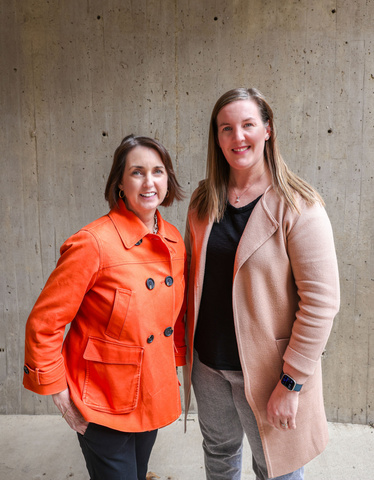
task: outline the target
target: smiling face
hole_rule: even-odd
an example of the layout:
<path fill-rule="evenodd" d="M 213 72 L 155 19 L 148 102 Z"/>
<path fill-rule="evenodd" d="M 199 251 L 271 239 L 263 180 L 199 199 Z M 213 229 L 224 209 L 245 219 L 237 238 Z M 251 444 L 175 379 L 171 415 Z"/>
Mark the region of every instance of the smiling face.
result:
<path fill-rule="evenodd" d="M 130 151 L 127 156 L 125 168 L 119 188 L 124 191 L 126 207 L 137 215 L 146 225 L 150 224 L 153 225 L 153 216 L 157 208 L 163 201 L 166 195 L 168 187 L 168 177 L 166 169 L 158 152 L 153 149 L 141 146 L 137 146 Z"/>
<path fill-rule="evenodd" d="M 238 170 L 246 170 L 259 167 L 262 168 L 264 161 L 264 151 L 265 141 L 270 137 L 270 128 L 263 124 L 258 106 L 253 100 L 237 100 L 226 105 L 220 110 L 217 116 L 217 135 L 218 143 L 231 169 Z"/>

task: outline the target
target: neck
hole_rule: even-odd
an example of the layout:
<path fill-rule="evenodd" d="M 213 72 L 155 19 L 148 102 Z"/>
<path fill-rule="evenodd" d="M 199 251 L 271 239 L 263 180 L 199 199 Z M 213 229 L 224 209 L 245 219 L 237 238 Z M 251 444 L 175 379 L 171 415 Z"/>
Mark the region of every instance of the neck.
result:
<path fill-rule="evenodd" d="M 155 226 L 155 219 L 156 211 L 152 212 L 154 213 L 149 213 L 149 215 L 144 216 L 146 215 L 139 216 L 140 220 L 144 223 L 152 234 Z"/>
<path fill-rule="evenodd" d="M 124 201 L 126 206 L 129 211 L 131 211 L 146 225 L 150 232 L 153 232 L 155 224 L 155 221 L 156 209 L 152 211 L 148 211 L 143 214 L 139 214 L 139 212 L 136 212 L 130 208 L 129 207 L 125 197 Z"/>
<path fill-rule="evenodd" d="M 262 165 L 261 167 L 254 170 L 246 171 L 237 170 L 231 169 L 230 172 L 229 185 L 238 191 L 238 193 L 247 188 L 251 185 L 257 184 L 265 180 L 268 184 L 268 177 L 271 175 L 266 165 Z"/>
<path fill-rule="evenodd" d="M 248 203 L 256 198 L 263 193 L 271 182 L 271 175 L 267 165 L 263 164 L 259 168 L 253 169 L 250 171 L 244 171 L 231 169 L 228 190 L 228 199 L 231 204 L 239 207 Z"/>

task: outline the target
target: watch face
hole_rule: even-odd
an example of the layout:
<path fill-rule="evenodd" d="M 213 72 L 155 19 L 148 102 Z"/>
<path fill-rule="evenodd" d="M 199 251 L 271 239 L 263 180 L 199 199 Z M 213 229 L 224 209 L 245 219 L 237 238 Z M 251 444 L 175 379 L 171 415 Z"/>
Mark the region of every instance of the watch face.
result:
<path fill-rule="evenodd" d="M 295 386 L 295 382 L 292 378 L 285 374 L 284 374 L 282 378 L 281 382 L 287 389 L 292 391 L 293 390 Z"/>

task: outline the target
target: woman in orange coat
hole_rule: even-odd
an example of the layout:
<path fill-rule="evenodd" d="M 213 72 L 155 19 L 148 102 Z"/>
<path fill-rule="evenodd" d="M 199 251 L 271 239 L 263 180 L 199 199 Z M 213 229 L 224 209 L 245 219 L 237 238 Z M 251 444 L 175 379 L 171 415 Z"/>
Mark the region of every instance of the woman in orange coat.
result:
<path fill-rule="evenodd" d="M 67 240 L 61 248 L 61 256 L 32 311 L 26 325 L 24 384 L 26 388 L 42 395 L 52 395 L 54 402 L 71 428 L 77 432 L 91 480 L 145 480 L 148 462 L 158 429 L 176 420 L 181 412 L 179 389 L 176 367 L 185 364 L 184 328 L 186 255 L 183 240 L 175 227 L 163 220 L 158 210 L 159 205 L 168 206 L 182 197 L 181 188 L 176 179 L 169 154 L 159 142 L 149 138 L 130 135 L 123 140 L 115 152 L 112 168 L 106 186 L 105 197 L 111 208 L 109 213 L 88 225 Z M 69 323 L 71 327 L 63 343 L 64 329 Z"/>

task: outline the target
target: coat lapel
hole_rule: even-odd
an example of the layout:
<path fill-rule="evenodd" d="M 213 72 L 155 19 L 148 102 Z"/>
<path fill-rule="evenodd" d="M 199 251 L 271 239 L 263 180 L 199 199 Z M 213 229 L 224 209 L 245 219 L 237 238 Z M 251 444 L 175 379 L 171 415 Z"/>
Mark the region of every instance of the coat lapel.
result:
<path fill-rule="evenodd" d="M 268 187 L 264 194 L 254 209 L 248 221 L 243 233 L 237 249 L 234 268 L 234 276 L 249 257 L 275 233 L 279 227 L 279 224 L 271 213 L 266 202 L 266 193 L 273 187 Z M 271 196 L 272 192 L 269 193 Z"/>
<path fill-rule="evenodd" d="M 150 232 L 142 221 L 132 212 L 127 209 L 124 202 L 120 201 L 117 207 L 113 208 L 109 213 L 109 216 L 113 223 L 124 245 L 127 249 L 131 248 L 140 240 Z"/>
<path fill-rule="evenodd" d="M 120 201 L 117 207 L 114 208 L 108 213 L 124 245 L 127 249 L 131 248 L 144 237 L 149 234 L 149 230 L 145 225 L 132 211 L 128 210 L 124 202 Z M 161 215 L 157 209 L 157 218 L 159 229 L 158 234 L 170 242 L 176 243 L 179 240 L 176 234 L 161 217 Z"/>
<path fill-rule="evenodd" d="M 248 221 L 237 249 L 234 270 L 234 278 L 238 271 L 248 258 L 279 229 L 279 224 L 271 213 L 266 201 L 266 196 L 276 195 L 270 185 L 254 209 Z M 198 312 L 202 293 L 205 268 L 207 244 L 213 223 L 207 219 L 201 221 L 197 219 L 196 212 L 190 212 L 190 222 L 191 233 L 194 238 L 191 247 L 196 248 L 196 252 L 191 252 L 196 261 L 194 273 L 192 272 L 194 280 L 194 296 L 195 312 Z"/>
<path fill-rule="evenodd" d="M 196 261 L 193 271 L 189 272 L 193 275 L 194 289 L 194 303 L 196 307 L 195 310 L 195 320 L 194 324 L 196 329 L 197 314 L 200 304 L 204 279 L 207 244 L 213 224 L 214 223 L 207 218 L 201 221 L 197 217 L 196 212 L 190 213 L 193 218 L 190 219 L 191 234 L 194 238 L 191 244 L 192 249 L 196 249 L 195 252 L 191 252 Z"/>

